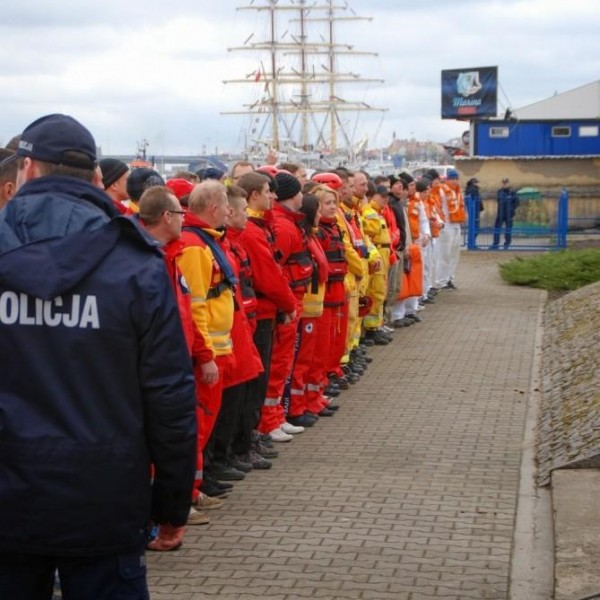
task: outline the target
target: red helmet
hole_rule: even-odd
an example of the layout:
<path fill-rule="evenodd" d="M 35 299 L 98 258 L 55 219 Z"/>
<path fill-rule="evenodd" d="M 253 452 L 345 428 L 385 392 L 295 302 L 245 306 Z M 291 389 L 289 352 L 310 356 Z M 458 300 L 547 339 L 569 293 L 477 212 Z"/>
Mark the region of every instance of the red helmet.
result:
<path fill-rule="evenodd" d="M 180 200 L 184 197 L 190 194 L 194 188 L 194 184 L 184 179 L 176 178 L 177 179 L 172 179 L 166 182 L 165 186 L 173 192 L 176 197 Z"/>
<path fill-rule="evenodd" d="M 373 299 L 368 296 L 359 296 L 359 316 L 364 317 L 368 314 L 373 304 Z"/>
<path fill-rule="evenodd" d="M 312 180 L 318 183 L 326 186 L 333 190 L 339 190 L 343 185 L 343 181 L 337 174 L 329 172 L 315 174 L 312 178 Z"/>
<path fill-rule="evenodd" d="M 261 165 L 263 166 L 259 166 L 256 170 L 257 172 L 266 174 L 272 177 L 275 177 L 276 175 L 280 170 L 278 169 L 273 165 Z"/>

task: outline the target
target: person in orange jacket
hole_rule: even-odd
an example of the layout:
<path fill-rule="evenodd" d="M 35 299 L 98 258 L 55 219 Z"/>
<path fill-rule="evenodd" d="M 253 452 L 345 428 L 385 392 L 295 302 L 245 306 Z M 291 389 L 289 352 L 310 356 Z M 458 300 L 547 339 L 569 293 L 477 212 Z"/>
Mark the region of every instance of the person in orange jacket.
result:
<path fill-rule="evenodd" d="M 461 228 L 466 219 L 466 213 L 463 193 L 459 181 L 459 173 L 452 168 L 448 173 L 444 188 L 444 193 L 442 197 L 442 209 L 446 225 L 440 236 L 439 243 L 440 249 L 439 254 L 436 287 L 455 289 L 455 276 L 460 256 L 460 248 L 462 243 Z"/>
<path fill-rule="evenodd" d="M 421 179 L 423 189 L 419 193 L 429 221 L 431 234 L 431 241 L 429 245 L 423 249 L 424 282 L 422 302 L 430 303 L 433 302 L 432 288 L 436 277 L 439 238 L 445 227 L 445 222 L 442 213 L 439 195 L 431 193 L 432 188 L 428 176 Z"/>

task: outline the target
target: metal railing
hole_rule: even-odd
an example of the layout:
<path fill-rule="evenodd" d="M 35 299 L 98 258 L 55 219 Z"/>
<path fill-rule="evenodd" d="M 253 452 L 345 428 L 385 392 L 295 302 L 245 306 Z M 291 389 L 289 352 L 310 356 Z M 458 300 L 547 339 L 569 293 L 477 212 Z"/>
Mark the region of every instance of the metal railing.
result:
<path fill-rule="evenodd" d="M 465 244 L 468 250 L 543 250 L 562 249 L 567 247 L 567 236 L 569 229 L 569 195 L 567 190 L 563 189 L 558 198 L 526 197 L 520 199 L 518 207 L 505 215 L 506 207 L 499 207 L 495 200 L 485 202 L 485 209 L 481 210 L 484 203 L 469 196 L 465 198 L 468 216 L 468 221 L 465 231 Z"/>

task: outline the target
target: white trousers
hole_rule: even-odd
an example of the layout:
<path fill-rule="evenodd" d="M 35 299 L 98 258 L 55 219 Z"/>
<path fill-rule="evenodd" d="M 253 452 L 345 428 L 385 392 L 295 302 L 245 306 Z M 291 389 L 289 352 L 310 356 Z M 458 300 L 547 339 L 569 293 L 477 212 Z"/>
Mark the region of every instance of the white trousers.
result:
<path fill-rule="evenodd" d="M 448 282 L 453 280 L 460 256 L 461 238 L 460 224 L 449 223 L 443 228 L 437 240 L 436 248 L 437 253 L 435 287 L 438 288 L 444 287 Z"/>

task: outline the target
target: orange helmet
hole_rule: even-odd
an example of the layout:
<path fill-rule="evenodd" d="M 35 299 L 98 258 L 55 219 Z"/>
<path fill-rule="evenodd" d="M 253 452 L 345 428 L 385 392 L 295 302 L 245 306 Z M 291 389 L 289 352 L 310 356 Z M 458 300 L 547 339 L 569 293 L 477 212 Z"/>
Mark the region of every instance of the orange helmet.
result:
<path fill-rule="evenodd" d="M 312 178 L 312 180 L 320 184 L 328 187 L 333 190 L 339 190 L 343 185 L 343 181 L 337 174 L 329 172 L 315 174 Z"/>

